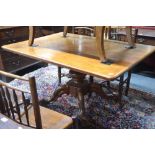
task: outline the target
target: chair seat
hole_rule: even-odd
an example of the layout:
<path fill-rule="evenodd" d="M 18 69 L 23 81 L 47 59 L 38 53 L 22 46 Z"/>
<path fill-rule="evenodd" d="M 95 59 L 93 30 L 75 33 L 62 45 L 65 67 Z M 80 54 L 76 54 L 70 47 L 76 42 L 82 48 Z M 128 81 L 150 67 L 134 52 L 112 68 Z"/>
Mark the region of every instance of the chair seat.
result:
<path fill-rule="evenodd" d="M 40 106 L 40 110 L 42 121 L 42 128 L 45 129 L 62 129 L 67 128 L 71 126 L 73 122 L 71 117 L 65 115 L 49 109 L 44 107 Z M 29 111 L 29 117 L 30 125 L 35 126 L 35 120 L 34 115 L 33 108 L 30 108 Z M 26 122 L 25 116 L 24 114 L 22 118 L 23 122 Z"/>

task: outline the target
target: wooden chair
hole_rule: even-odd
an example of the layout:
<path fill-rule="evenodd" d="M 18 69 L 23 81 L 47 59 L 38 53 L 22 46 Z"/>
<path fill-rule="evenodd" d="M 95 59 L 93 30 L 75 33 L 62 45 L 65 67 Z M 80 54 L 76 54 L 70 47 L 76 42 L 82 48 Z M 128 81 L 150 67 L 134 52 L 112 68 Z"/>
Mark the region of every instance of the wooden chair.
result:
<path fill-rule="evenodd" d="M 81 35 L 94 36 L 95 38 L 95 27 L 91 26 L 73 26 L 72 29 L 72 33 Z"/>
<path fill-rule="evenodd" d="M 108 30 L 106 26 L 95 26 L 94 28 L 93 26 L 94 36 L 96 36 L 97 47 L 99 56 L 101 63 L 112 63 L 107 59 L 106 54 L 104 47 L 104 38 L 107 38 L 107 36 L 109 32 L 108 32 L 111 28 L 112 27 L 108 27 Z M 132 27 L 130 26 L 126 26 L 125 29 L 126 30 L 127 38 L 129 45 L 128 44 L 127 48 L 134 48 L 134 42 L 132 36 Z M 34 28 L 35 27 L 31 26 L 29 28 L 29 46 L 32 46 L 34 42 L 34 32 L 35 34 Z M 58 67 L 58 74 L 59 84 L 61 84 L 61 78 L 62 76 L 61 71 L 61 67 Z M 65 26 L 64 29 L 63 36 L 66 37 L 69 27 L 67 26 Z M 81 32 L 80 29 L 85 29 L 93 31 L 92 30 L 92 28 L 86 27 L 79 27 L 79 32 Z"/>
<path fill-rule="evenodd" d="M 47 129 L 56 128 L 66 128 L 71 126 L 73 122 L 71 117 L 65 115 L 46 108 L 41 106 L 39 106 L 39 103 L 37 94 L 35 78 L 31 77 L 28 79 L 9 73 L 2 71 L 0 71 L 0 75 L 6 76 L 12 78 L 18 79 L 24 81 L 29 82 L 30 90 L 31 91 L 24 91 L 9 85 L 9 84 L 2 81 L 0 81 L 0 112 L 5 115 L 12 119 L 20 124 L 34 128 L 40 129 L 43 128 L 49 128 Z M 26 99 L 26 95 L 27 93 L 31 94 L 31 98 L 30 100 Z"/>
<path fill-rule="evenodd" d="M 79 27 L 72 27 L 72 33 L 75 33 L 77 29 L 78 34 L 89 35 L 89 34 L 93 36 L 95 36 L 95 31 L 96 33 L 95 28 L 95 27 L 78 26 Z M 29 26 L 29 40 L 28 44 L 29 46 L 33 46 L 35 35 L 35 27 L 33 26 Z M 59 67 L 58 68 L 58 81 L 60 86 L 61 82 L 61 78 L 64 76 L 61 72 L 61 69 L 63 68 Z M 68 27 L 64 27 L 64 31 L 64 32 L 67 31 Z M 66 30 L 65 29 L 66 28 L 67 28 Z"/>
<path fill-rule="evenodd" d="M 134 46 L 134 42 L 135 44 L 136 42 L 138 31 L 139 30 L 135 27 L 128 26 L 128 27 L 119 26 L 115 26 L 111 28 L 111 34 L 113 37 L 113 39 L 121 41 L 127 41 Z M 122 38 L 121 36 L 123 36 L 123 40 Z"/>
<path fill-rule="evenodd" d="M 81 35 L 85 35 L 89 36 L 96 37 L 96 32 L 98 32 L 98 29 L 96 29 L 96 26 L 73 26 L 72 29 L 72 33 Z M 101 36 L 100 34 L 99 36 L 97 33 L 98 37 L 102 37 L 101 42 L 102 40 L 101 46 L 103 47 L 99 50 L 102 51 L 105 51 L 104 50 L 104 45 L 103 43 L 104 38 L 107 39 L 111 38 L 110 37 L 111 26 L 105 26 L 107 27 L 103 27 L 102 32 Z M 62 75 L 61 72 L 61 67 L 58 67 L 58 71 L 59 85 L 61 82 L 61 77 L 65 75 Z M 66 25 L 64 28 L 64 32 L 63 34 L 65 38 L 66 36 L 68 31 L 68 27 Z M 103 53 L 101 52 L 100 53 L 101 58 L 103 61 L 106 57 L 105 58 L 104 52 Z M 93 78 L 91 75 L 89 79 L 91 83 L 92 81 L 93 83 Z"/>
<path fill-rule="evenodd" d="M 94 36 L 95 38 L 95 31 L 96 33 L 95 28 L 96 27 L 90 26 L 73 26 L 72 29 L 72 33 L 75 34 L 83 35 Z M 58 67 L 58 76 L 59 84 L 61 84 L 61 78 L 66 75 L 62 74 L 61 70 L 62 68 L 63 67 Z M 64 27 L 64 32 L 68 30 L 65 30 L 66 27 Z"/>

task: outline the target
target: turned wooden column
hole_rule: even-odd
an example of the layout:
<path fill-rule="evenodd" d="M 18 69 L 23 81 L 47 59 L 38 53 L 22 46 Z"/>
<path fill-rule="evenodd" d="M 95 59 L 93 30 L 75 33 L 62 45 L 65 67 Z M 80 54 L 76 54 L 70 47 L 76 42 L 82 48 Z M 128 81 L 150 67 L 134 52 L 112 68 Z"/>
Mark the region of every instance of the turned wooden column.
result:
<path fill-rule="evenodd" d="M 58 97 L 62 96 L 64 94 L 70 94 L 78 99 L 79 109 L 79 113 L 80 111 L 79 115 L 84 116 L 85 114 L 85 108 L 84 95 L 85 95 L 89 92 L 90 88 L 89 86 L 91 85 L 89 83 L 86 79 L 85 81 L 85 76 L 87 75 L 74 71 L 70 70 L 70 72 L 69 72 L 71 80 L 70 80 L 64 85 L 63 85 L 57 89 L 54 93 L 52 99 L 51 97 L 51 101 L 54 101 L 58 99 Z"/>
<path fill-rule="evenodd" d="M 78 98 L 78 102 L 80 111 L 80 115 L 83 116 L 85 115 L 85 108 L 84 95 L 86 95 L 89 91 L 89 86 L 90 86 L 87 80 L 85 80 L 85 76 L 87 75 L 74 71 L 70 70 L 70 74 L 72 79 L 66 84 L 69 86 L 69 91 L 71 95 Z"/>

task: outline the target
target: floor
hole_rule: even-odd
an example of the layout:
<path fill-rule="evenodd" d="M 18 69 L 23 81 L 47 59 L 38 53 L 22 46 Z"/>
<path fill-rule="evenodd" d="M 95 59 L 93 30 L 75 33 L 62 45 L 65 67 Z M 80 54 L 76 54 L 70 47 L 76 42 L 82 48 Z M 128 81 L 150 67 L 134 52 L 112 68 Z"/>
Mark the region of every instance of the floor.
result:
<path fill-rule="evenodd" d="M 150 77 L 145 75 L 135 74 L 137 73 L 132 73 L 130 84 L 130 88 L 133 88 L 137 90 L 141 90 L 142 92 L 146 92 L 151 94 L 155 94 L 155 77 Z M 116 81 L 114 81 L 114 83 L 119 83 Z"/>
<path fill-rule="evenodd" d="M 131 87 L 136 87 L 136 89 L 130 89 L 128 98 L 123 97 L 123 107 L 121 110 L 118 102 L 114 100 L 110 100 L 108 101 L 94 93 L 93 92 L 90 98 L 87 94 L 85 97 L 85 103 L 86 107 L 87 119 L 90 124 L 86 125 L 86 122 L 81 122 L 80 128 L 109 128 L 107 129 L 116 128 L 128 128 L 132 129 L 135 128 L 139 128 L 146 129 L 144 128 L 155 129 L 155 107 L 154 103 L 155 95 L 148 94 L 143 92 L 148 90 L 154 93 L 155 91 L 153 84 L 155 79 L 142 76 L 143 75 L 133 74 L 131 80 Z M 52 93 L 57 87 L 57 67 L 52 65 L 47 66 L 49 67 L 43 67 L 30 73 L 24 76 L 36 76 L 38 95 L 42 106 L 45 106 L 51 109 L 65 114 L 69 116 L 77 116 L 79 109 L 78 103 L 77 99 L 69 95 L 65 94 L 61 96 L 58 100 L 53 102 L 49 102 Z M 28 88 L 26 84 L 15 80 L 9 83 L 21 89 L 27 90 Z M 67 77 L 62 78 L 62 83 L 66 82 Z M 67 70 L 63 69 L 63 73 L 67 73 Z M 114 88 L 118 86 L 113 84 Z M 137 91 L 141 89 L 144 91 Z M 52 75 L 51 73 L 52 70 Z"/>
<path fill-rule="evenodd" d="M 149 92 L 155 94 L 155 78 L 153 78 L 141 75 L 136 74 L 132 74 L 131 83 L 131 87 L 142 90 L 146 92 Z"/>

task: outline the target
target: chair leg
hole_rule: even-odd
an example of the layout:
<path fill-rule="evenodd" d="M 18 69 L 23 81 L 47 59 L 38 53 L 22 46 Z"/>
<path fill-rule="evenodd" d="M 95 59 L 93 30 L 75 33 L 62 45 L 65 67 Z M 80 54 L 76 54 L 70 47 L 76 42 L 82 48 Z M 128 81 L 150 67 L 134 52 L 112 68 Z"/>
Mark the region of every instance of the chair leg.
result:
<path fill-rule="evenodd" d="M 95 77 L 91 76 L 89 78 L 89 83 L 92 84 L 94 82 L 94 78 Z M 88 95 L 89 97 L 90 98 L 92 94 L 91 90 Z"/>
<path fill-rule="evenodd" d="M 61 82 L 61 67 L 58 67 L 58 78 L 59 82 L 58 80 L 60 86 Z"/>
<path fill-rule="evenodd" d="M 73 123 L 72 128 L 75 129 L 79 129 L 79 123 L 80 121 L 78 117 L 72 116 Z"/>

